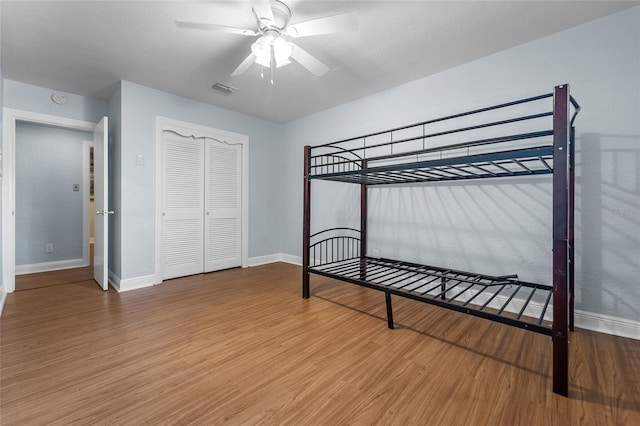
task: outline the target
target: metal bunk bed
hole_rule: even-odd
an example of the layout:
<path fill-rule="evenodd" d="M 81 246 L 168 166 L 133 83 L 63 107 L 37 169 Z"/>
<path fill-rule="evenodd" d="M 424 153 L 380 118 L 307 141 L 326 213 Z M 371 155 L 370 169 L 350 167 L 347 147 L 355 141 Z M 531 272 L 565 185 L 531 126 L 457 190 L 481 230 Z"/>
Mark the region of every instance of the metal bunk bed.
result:
<path fill-rule="evenodd" d="M 327 144 L 304 148 L 303 274 L 302 287 L 303 298 L 310 298 L 310 274 L 316 274 L 385 292 L 388 328 L 394 327 L 391 295 L 404 297 L 551 336 L 553 344 L 553 392 L 568 396 L 568 332 L 574 328 L 574 183 L 575 133 L 573 123 L 581 107 L 570 95 L 568 85 L 559 85 L 550 93 L 492 106 Z M 553 285 L 523 282 L 516 275 L 494 276 L 371 256 L 367 254 L 367 190 L 368 186 L 541 175 L 552 174 Z M 321 180 L 352 183 L 360 186 L 360 229 L 334 227 L 311 234 L 311 182 Z"/>

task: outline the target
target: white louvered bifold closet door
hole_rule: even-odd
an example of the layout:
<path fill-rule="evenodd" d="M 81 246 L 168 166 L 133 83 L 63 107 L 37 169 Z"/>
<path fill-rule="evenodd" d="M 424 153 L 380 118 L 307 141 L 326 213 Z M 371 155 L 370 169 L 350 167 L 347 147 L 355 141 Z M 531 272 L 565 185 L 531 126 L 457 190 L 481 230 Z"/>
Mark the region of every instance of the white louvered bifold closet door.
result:
<path fill-rule="evenodd" d="M 207 138 L 205 144 L 205 222 L 204 226 L 205 246 L 205 272 L 241 266 L 241 199 L 242 189 L 241 172 L 242 148 L 240 144 L 230 144 Z"/>
<path fill-rule="evenodd" d="M 162 215 L 163 223 L 163 279 L 167 279 L 199 273 L 203 273 L 203 240 L 204 232 L 203 213 L 204 205 L 203 201 L 204 183 L 203 177 L 204 165 L 204 148 L 202 139 L 196 139 L 180 136 L 170 132 L 163 132 L 163 165 L 162 176 L 163 198 L 163 211 Z"/>

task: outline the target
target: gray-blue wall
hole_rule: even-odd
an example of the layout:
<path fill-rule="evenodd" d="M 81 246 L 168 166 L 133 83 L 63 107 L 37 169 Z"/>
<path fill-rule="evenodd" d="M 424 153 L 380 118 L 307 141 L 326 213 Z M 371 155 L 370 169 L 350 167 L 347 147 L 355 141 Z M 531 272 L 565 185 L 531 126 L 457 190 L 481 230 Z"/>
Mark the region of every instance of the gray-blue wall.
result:
<path fill-rule="evenodd" d="M 4 104 L 4 82 L 2 76 L 2 70 L 1 51 L 0 54 L 0 146 L 1 146 L 3 134 L 3 111 L 2 111 Z M 3 276 L 2 261 L 0 261 L 0 298 L 4 292 L 4 283 Z M 0 184 L 0 219 L 2 216 L 2 187 Z M 3 249 L 2 244 L 0 244 L 0 259 L 2 259 L 2 251 Z M 1 17 L 2 13 L 2 6 L 0 2 L 0 22 L 2 21 Z M 2 241 L 2 228 L 0 225 L 0 241 Z M 3 170 L 3 165 L 1 160 L 0 163 L 0 170 Z M 1 33 L 1 27 L 0 29 L 0 35 Z"/>
<path fill-rule="evenodd" d="M 121 158 L 121 144 L 122 138 L 121 131 L 122 111 L 121 100 L 121 84 L 119 83 L 108 101 L 109 139 L 108 145 L 109 165 L 108 197 L 109 209 L 114 210 L 115 206 L 121 206 L 121 185 L 120 187 L 121 163 L 115 160 Z M 119 277 L 121 274 L 121 234 L 122 224 L 120 211 L 117 215 L 109 215 L 109 270 Z"/>
<path fill-rule="evenodd" d="M 83 181 L 83 141 L 92 139 L 92 134 L 83 132 L 18 122 L 16 128 L 15 172 L 16 202 L 15 218 L 16 222 L 16 265 L 25 265 L 64 260 L 83 259 L 83 216 L 84 212 L 83 197 L 84 189 L 89 183 Z M 45 243 L 53 243 L 54 251 L 48 254 L 45 250 Z M 79 184 L 79 191 L 73 191 L 73 184 Z"/>
<path fill-rule="evenodd" d="M 283 188 L 282 223 L 290 228 L 283 235 L 282 252 L 299 256 L 301 252 L 302 184 L 302 145 L 329 142 L 551 91 L 556 84 L 570 83 L 572 93 L 584 107 L 577 120 L 577 148 L 576 277 L 577 283 L 576 306 L 581 310 L 639 321 L 640 315 L 640 167 L 640 6 L 493 55 L 404 85 L 285 124 L 283 167 L 280 184 Z M 543 178 L 536 180 L 505 180 L 475 184 L 439 184 L 435 186 L 371 191 L 369 249 L 377 248 L 383 256 L 406 258 L 449 267 L 491 273 L 518 273 L 522 279 L 551 283 L 551 180 Z M 331 226 L 357 225 L 358 206 L 355 191 L 338 184 L 328 190 L 319 184 L 314 186 L 312 232 Z"/>
<path fill-rule="evenodd" d="M 113 207 L 120 212 L 122 222 L 120 235 L 121 265 L 120 278 L 124 279 L 154 274 L 155 214 L 155 175 L 156 117 L 160 116 L 247 135 L 249 140 L 249 257 L 280 253 L 280 189 L 278 185 L 280 164 L 281 125 L 184 98 L 122 80 L 121 85 L 121 138 L 119 158 L 113 160 L 120 163 L 121 173 L 116 173 L 114 185 L 121 187 L 120 198 Z M 142 154 L 145 159 L 145 166 L 137 166 L 135 159 L 137 154 Z"/>
<path fill-rule="evenodd" d="M 4 79 L 4 95 L 3 106 L 9 108 L 51 115 L 68 118 L 93 122 L 98 122 L 107 112 L 107 102 L 103 100 L 68 93 L 64 93 L 67 98 L 67 102 L 62 105 L 52 102 L 51 95 L 57 92 L 56 90 L 41 87 L 13 80 Z"/>

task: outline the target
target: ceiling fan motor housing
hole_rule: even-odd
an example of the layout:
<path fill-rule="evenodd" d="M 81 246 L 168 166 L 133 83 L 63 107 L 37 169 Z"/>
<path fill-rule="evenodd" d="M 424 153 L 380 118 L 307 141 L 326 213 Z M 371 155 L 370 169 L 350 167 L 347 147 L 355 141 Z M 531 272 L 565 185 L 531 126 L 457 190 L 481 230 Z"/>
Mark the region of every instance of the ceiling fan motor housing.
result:
<path fill-rule="evenodd" d="M 291 9 L 285 4 L 278 0 L 272 0 L 270 3 L 273 16 L 273 21 L 267 18 L 261 17 L 256 14 L 257 24 L 261 31 L 272 30 L 283 31 L 288 24 L 291 17 Z"/>

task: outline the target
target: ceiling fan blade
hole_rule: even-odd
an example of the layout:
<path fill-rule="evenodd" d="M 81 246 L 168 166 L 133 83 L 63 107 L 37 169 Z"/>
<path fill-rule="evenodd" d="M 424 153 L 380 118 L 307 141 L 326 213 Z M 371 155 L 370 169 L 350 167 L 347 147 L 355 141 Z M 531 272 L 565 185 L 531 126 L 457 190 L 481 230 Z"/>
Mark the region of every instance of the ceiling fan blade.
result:
<path fill-rule="evenodd" d="M 269 0 L 251 0 L 251 4 L 255 15 L 258 20 L 266 26 L 273 25 L 275 22 L 273 12 Z"/>
<path fill-rule="evenodd" d="M 302 22 L 288 26 L 286 30 L 287 34 L 293 37 L 304 37 L 308 36 L 330 34 L 350 31 L 354 31 L 358 29 L 358 22 L 354 13 L 348 13 L 346 14 L 336 15 Z"/>
<path fill-rule="evenodd" d="M 256 58 L 256 57 L 252 52 L 233 72 L 231 75 L 232 77 L 240 75 L 247 71 L 248 68 L 252 65 Z"/>
<path fill-rule="evenodd" d="M 329 68 L 305 50 L 300 47 L 295 43 L 291 43 L 292 49 L 291 57 L 305 68 L 318 77 L 323 75 L 329 71 Z"/>
<path fill-rule="evenodd" d="M 176 20 L 175 23 L 177 27 L 183 28 L 205 30 L 210 30 L 234 34 L 244 35 L 249 36 L 254 36 L 259 34 L 252 30 L 231 27 L 217 24 L 209 23 L 203 23 L 186 21 Z"/>

